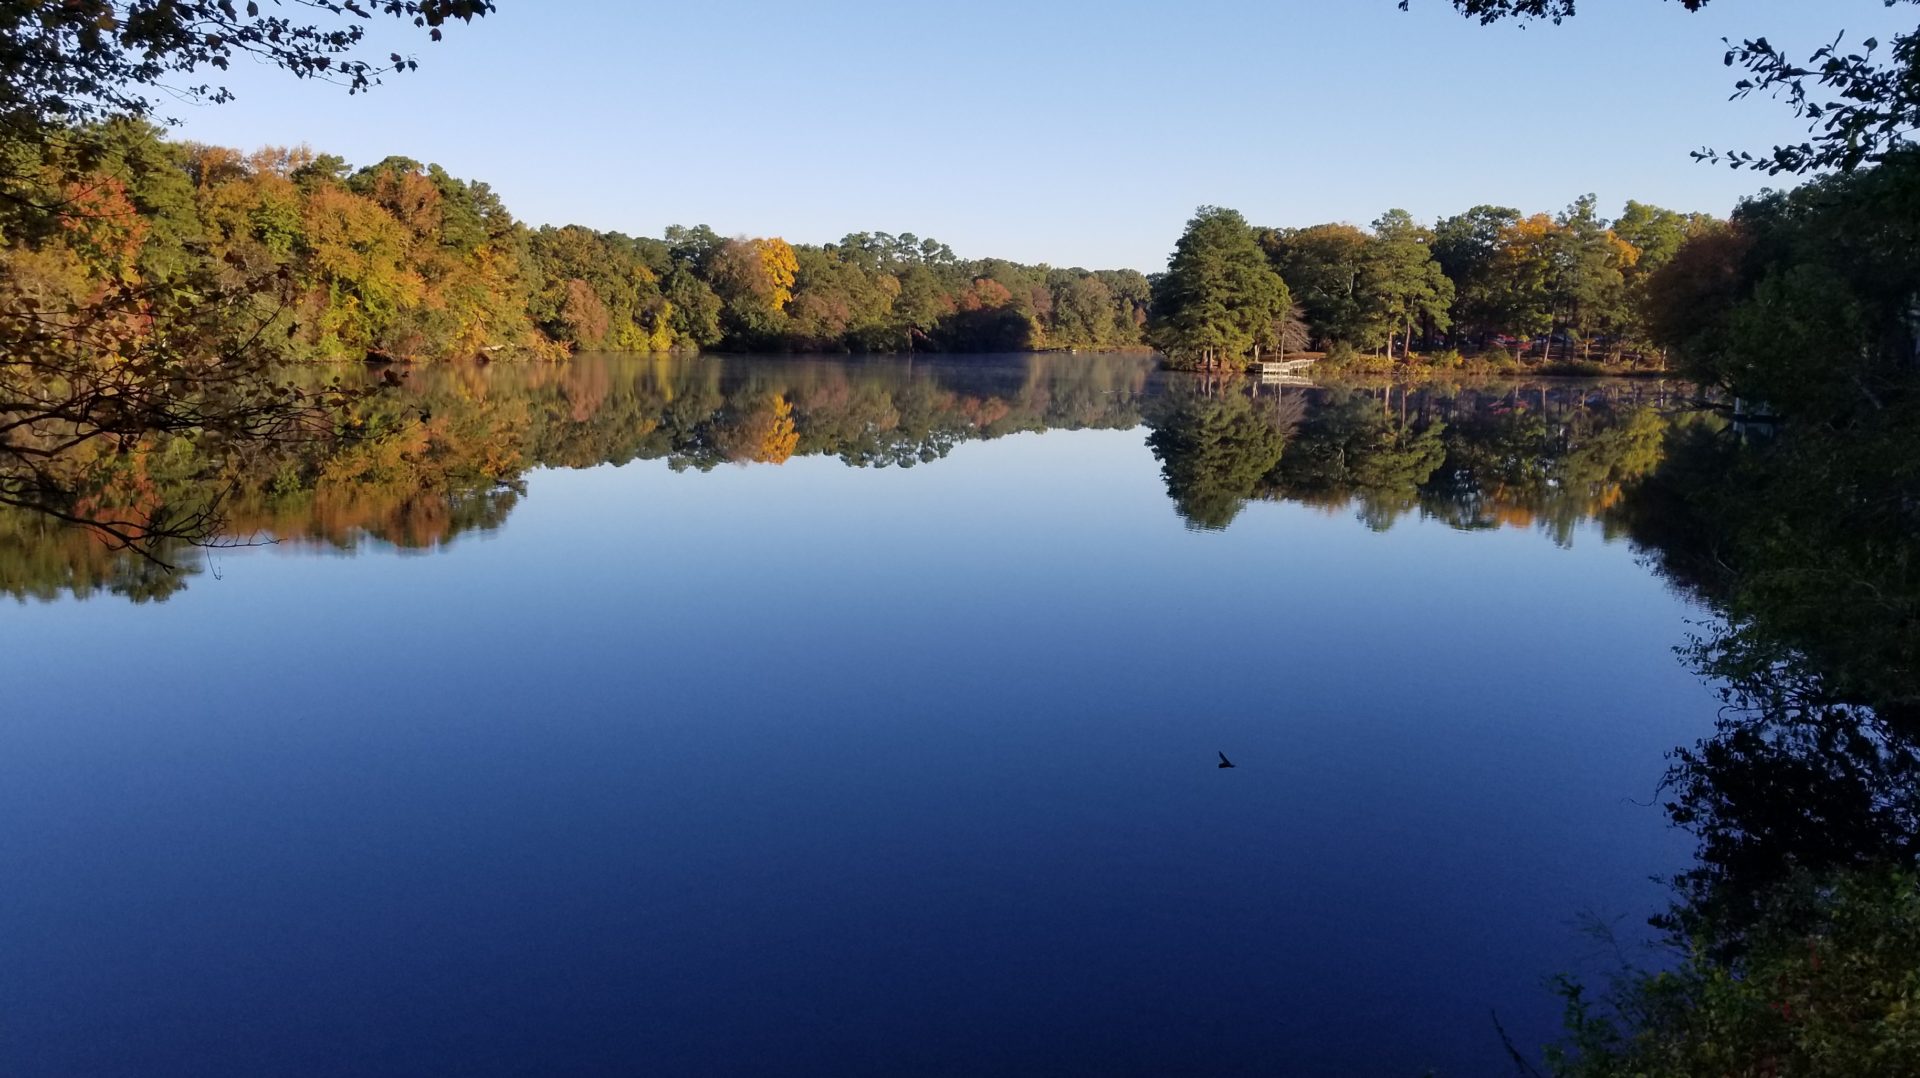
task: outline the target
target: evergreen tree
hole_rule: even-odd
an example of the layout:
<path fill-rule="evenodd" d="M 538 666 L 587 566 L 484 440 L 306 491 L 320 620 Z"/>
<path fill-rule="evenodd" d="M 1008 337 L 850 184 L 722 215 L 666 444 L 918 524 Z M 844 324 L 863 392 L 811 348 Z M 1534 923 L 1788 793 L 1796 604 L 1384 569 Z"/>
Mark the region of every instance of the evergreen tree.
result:
<path fill-rule="evenodd" d="M 1195 213 L 1178 243 L 1167 272 L 1154 288 L 1154 318 L 1149 338 L 1177 364 L 1208 367 L 1240 365 L 1248 354 L 1277 340 L 1278 327 L 1292 306 L 1287 285 L 1272 268 L 1245 219 L 1237 211 L 1204 205 Z"/>

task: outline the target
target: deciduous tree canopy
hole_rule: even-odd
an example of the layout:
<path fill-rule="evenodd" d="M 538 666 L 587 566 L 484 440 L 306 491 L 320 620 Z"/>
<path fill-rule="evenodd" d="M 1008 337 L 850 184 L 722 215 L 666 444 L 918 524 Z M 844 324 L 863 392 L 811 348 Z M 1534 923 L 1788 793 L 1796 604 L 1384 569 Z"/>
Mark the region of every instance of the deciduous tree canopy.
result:
<path fill-rule="evenodd" d="M 296 0 L 294 9 L 310 13 L 311 21 L 288 14 L 281 3 L 225 0 L 18 0 L 0 5 L 0 122 L 17 133 L 48 122 L 69 124 L 119 116 L 146 117 L 156 112 L 156 93 L 214 102 L 228 101 L 232 94 L 218 83 L 193 82 L 209 69 L 224 71 L 240 57 L 266 62 L 299 77 L 338 82 L 354 93 L 377 83 L 383 74 L 416 69 L 417 60 L 397 53 L 370 58 L 360 54 L 367 23 L 382 16 L 410 22 L 437 42 L 446 23 L 470 21 L 494 11 L 493 0 L 368 0 L 364 3 Z"/>

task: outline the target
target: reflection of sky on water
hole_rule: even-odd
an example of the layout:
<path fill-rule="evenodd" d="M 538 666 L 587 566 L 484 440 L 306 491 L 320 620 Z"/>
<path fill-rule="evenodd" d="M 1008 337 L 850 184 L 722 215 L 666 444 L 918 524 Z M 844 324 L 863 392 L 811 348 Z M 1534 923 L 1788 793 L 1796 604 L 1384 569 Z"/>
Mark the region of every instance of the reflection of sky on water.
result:
<path fill-rule="evenodd" d="M 1190 531 L 1174 512 L 1141 431 L 1053 431 L 961 445 L 931 467 L 851 470 L 830 457 L 677 474 L 660 462 L 537 472 L 504 527 L 426 558 L 313 558 L 304 550 L 236 551 L 166 604 L 78 603 L 0 607 L 10 705 L 0 739 L 0 1069 L 17 1074 L 630 1072 L 979 1073 L 983 1071 L 1481 1073 L 1501 1063 L 1489 1008 L 1524 1042 L 1552 1031 L 1558 1008 L 1540 984 L 1593 950 L 1569 921 L 1586 909 L 1636 924 L 1662 897 L 1648 877 L 1684 864 L 1687 844 L 1647 801 L 1667 748 L 1704 731 L 1712 699 L 1671 654 L 1689 612 L 1619 544 L 1584 524 L 1567 550 L 1532 529 L 1464 532 L 1412 517 L 1376 534 L 1346 512 L 1256 501 L 1223 532 Z"/>

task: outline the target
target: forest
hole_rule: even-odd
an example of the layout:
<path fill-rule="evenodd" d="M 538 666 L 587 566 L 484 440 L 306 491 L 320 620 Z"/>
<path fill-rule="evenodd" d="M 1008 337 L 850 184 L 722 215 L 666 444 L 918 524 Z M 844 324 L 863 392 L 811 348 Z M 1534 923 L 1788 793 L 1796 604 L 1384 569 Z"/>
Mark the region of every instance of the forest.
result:
<path fill-rule="evenodd" d="M 644 352 L 713 348 L 735 351 L 995 351 L 1140 345 L 1150 298 L 1148 279 L 1137 271 L 1064 269 L 993 259 L 962 260 L 945 244 L 908 233 L 857 233 L 825 245 L 791 244 L 777 237 L 726 237 L 705 226 L 672 227 L 657 239 L 571 226 L 529 226 L 514 218 L 489 186 L 401 156 L 360 167 L 304 148 L 240 151 L 166 139 L 160 127 L 119 118 L 13 148 L 14 195 L 0 206 L 5 266 L 0 304 L 83 305 L 105 288 L 132 283 L 234 297 L 226 316 L 284 361 L 557 357 L 578 349 Z"/>
<path fill-rule="evenodd" d="M 402 157 L 353 170 L 339 158 L 303 150 L 238 151 L 166 140 L 158 127 L 122 118 L 6 146 L 10 197 L 0 201 L 0 310 L 31 325 L 68 312 L 94 335 L 59 329 L 67 354 L 128 352 L 165 329 L 170 350 L 246 351 L 250 362 L 556 357 L 576 351 L 1006 351 L 1156 346 L 1178 367 L 1237 368 L 1267 353 L 1322 351 L 1330 368 L 1357 375 L 1431 371 L 1585 373 L 1653 366 L 1779 406 L 1831 389 L 1825 367 L 1788 354 L 1882 355 L 1892 362 L 1911 333 L 1900 312 L 1908 260 L 1898 242 L 1912 161 L 1896 154 L 1871 167 L 1747 199 L 1725 220 L 1630 201 L 1610 220 L 1586 197 L 1553 215 L 1484 204 L 1425 225 L 1394 209 L 1370 226 L 1255 227 L 1234 211 L 1203 206 L 1180 239 L 1165 273 L 1067 269 L 958 258 L 947 245 L 911 234 L 859 233 L 819 246 L 674 226 L 659 239 L 519 223 L 487 186 Z"/>
<path fill-rule="evenodd" d="M 1698 285 L 1688 276 L 1704 271 L 1699 253 L 1724 245 L 1732 226 L 1722 219 L 1629 201 L 1611 221 L 1599 214 L 1595 198 L 1586 195 L 1555 215 L 1484 204 L 1426 225 L 1402 209 L 1389 210 L 1365 228 L 1343 222 L 1283 228 L 1256 227 L 1230 208 L 1201 207 L 1180 239 L 1166 273 L 1155 276 L 1149 340 L 1181 367 L 1238 367 L 1267 354 L 1318 350 L 1354 373 L 1389 373 L 1397 362 L 1461 368 L 1469 357 L 1506 371 L 1528 358 L 1573 369 L 1573 363 L 1664 368 L 1685 318 L 1675 303 Z"/>
<path fill-rule="evenodd" d="M 1725 237 L 1727 222 L 1629 201 L 1615 220 L 1602 218 L 1590 196 L 1553 215 L 1484 204 L 1427 225 L 1392 209 L 1364 228 L 1347 223 L 1255 228 L 1231 211 L 1204 206 L 1181 239 L 1166 273 L 1068 268 L 958 257 L 948 245 L 910 233 L 858 232 L 824 245 L 720 234 L 709 226 L 671 226 L 661 238 L 519 222 L 489 186 L 398 155 L 363 167 L 305 148 L 240 151 L 171 139 L 148 123 L 117 118 L 12 149 L 16 196 L 0 206 L 6 305 L 82 306 L 110 287 L 160 287 L 229 298 L 222 316 L 281 361 L 553 358 L 576 351 L 977 352 L 1156 346 L 1182 365 L 1246 362 L 1264 351 L 1318 350 L 1405 360 L 1419 348 L 1505 359 L 1663 361 L 1672 297 L 1689 288 L 1681 247 Z"/>

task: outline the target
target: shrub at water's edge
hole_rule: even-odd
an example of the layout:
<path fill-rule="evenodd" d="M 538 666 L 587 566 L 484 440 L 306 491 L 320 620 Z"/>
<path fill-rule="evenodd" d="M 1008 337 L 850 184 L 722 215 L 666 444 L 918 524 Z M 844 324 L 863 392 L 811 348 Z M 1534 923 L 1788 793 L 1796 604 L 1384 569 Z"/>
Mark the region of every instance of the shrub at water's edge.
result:
<path fill-rule="evenodd" d="M 1547 1052 L 1548 1071 L 1563 1078 L 1692 1078 L 1699 1075 L 1874 1075 L 1889 1078 L 1920 1073 L 1920 881 L 1907 869 L 1798 876 L 1771 896 L 1763 921 L 1748 934 L 1744 953 L 1734 961 L 1712 958 L 1713 940 L 1696 938 L 1686 960 L 1663 972 L 1625 970 L 1600 997 L 1572 980 L 1559 983 L 1566 1006 L 1567 1038 Z"/>

